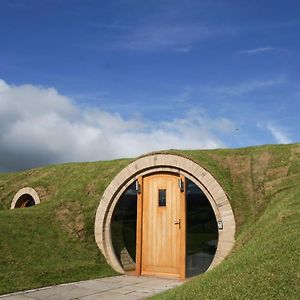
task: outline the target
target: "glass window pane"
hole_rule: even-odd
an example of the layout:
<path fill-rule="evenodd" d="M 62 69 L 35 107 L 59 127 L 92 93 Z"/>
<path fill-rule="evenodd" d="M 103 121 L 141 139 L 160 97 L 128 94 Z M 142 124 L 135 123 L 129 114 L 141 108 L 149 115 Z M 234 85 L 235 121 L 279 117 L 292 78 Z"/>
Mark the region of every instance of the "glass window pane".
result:
<path fill-rule="evenodd" d="M 159 206 L 166 206 L 166 190 L 164 189 L 159 189 L 159 198 L 158 196 L 159 200 Z"/>
<path fill-rule="evenodd" d="M 214 257 L 216 251 L 218 239 L 218 230 L 215 215 L 208 199 L 199 187 L 191 181 L 187 179 L 186 203 L 187 211 L 187 218 L 186 247 L 187 251 L 186 266 L 186 273 L 188 277 L 197 275 L 206 271 L 210 265 Z"/>
<path fill-rule="evenodd" d="M 111 229 L 112 241 L 115 253 L 124 269 L 126 271 L 135 270 L 136 244 L 136 230 L 137 208 L 137 197 L 136 184 L 135 182 L 129 186 L 121 196 L 115 208 L 113 213 L 111 225 Z"/>

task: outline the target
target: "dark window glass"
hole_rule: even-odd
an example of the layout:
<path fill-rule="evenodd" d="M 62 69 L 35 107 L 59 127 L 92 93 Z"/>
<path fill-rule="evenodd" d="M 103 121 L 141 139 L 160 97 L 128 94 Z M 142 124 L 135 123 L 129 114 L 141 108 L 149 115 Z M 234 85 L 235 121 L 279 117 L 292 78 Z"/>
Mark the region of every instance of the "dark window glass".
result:
<path fill-rule="evenodd" d="M 136 246 L 136 230 L 137 208 L 137 197 L 136 184 L 135 182 L 129 186 L 121 196 L 115 208 L 113 213 L 111 225 L 111 229 L 112 241 L 115 253 L 119 260 L 125 271 L 134 270 L 135 268 Z"/>
<path fill-rule="evenodd" d="M 209 201 L 205 195 L 199 187 L 191 181 L 187 179 L 186 201 L 187 213 L 187 217 L 186 248 L 187 252 L 186 263 L 186 274 L 188 277 L 197 275 L 206 271 L 210 265 L 214 257 L 216 251 L 218 239 L 218 230 L 215 215 Z"/>
<path fill-rule="evenodd" d="M 166 190 L 164 189 L 159 189 L 159 206 L 166 206 Z"/>
<path fill-rule="evenodd" d="M 15 205 L 15 208 L 21 208 L 30 207 L 35 205 L 35 202 L 31 195 L 27 194 L 23 194 L 17 201 Z"/>
<path fill-rule="evenodd" d="M 35 202 L 33 198 L 29 199 L 25 204 L 25 207 L 30 207 L 35 205 Z"/>

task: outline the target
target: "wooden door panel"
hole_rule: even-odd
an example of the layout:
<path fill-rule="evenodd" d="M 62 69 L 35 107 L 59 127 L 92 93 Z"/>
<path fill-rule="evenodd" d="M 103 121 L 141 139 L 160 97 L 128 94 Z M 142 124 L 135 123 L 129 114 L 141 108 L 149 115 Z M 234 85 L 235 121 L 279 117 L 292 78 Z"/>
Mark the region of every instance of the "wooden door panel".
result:
<path fill-rule="evenodd" d="M 180 219 L 184 220 L 184 217 L 185 211 L 181 212 L 181 204 L 182 198 L 178 183 L 179 176 L 168 174 L 155 174 L 143 178 L 143 200 L 142 225 L 142 237 L 141 274 L 165 274 L 171 276 L 179 276 L 181 271 L 180 260 L 183 241 L 179 226 L 174 224 L 174 221 Z M 166 206 L 159 206 L 159 190 L 166 190 Z"/>

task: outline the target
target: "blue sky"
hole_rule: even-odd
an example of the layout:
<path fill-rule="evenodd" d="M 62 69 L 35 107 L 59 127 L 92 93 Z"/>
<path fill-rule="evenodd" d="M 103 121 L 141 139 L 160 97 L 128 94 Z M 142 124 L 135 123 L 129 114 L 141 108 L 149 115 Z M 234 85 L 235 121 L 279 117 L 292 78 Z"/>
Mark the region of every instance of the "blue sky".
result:
<path fill-rule="evenodd" d="M 299 113 L 300 109 L 300 1 L 150 1 L 127 0 L 117 1 L 69 0 L 0 0 L 0 124 L 2 129 L 0 135 L 0 170 L 17 170 L 52 163 L 71 161 L 85 161 L 134 156 L 154 150 L 174 148 L 189 149 L 235 147 L 272 143 L 291 143 L 300 141 Z"/>

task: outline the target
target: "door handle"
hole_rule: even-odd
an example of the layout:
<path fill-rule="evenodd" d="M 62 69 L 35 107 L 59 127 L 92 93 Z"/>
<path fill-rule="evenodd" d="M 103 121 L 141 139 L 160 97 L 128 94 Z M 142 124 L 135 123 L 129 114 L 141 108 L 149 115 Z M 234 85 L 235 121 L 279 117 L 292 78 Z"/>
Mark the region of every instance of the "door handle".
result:
<path fill-rule="evenodd" d="M 178 220 L 176 220 L 174 221 L 174 225 L 178 225 L 180 230 L 180 226 L 181 222 L 179 218 Z"/>

